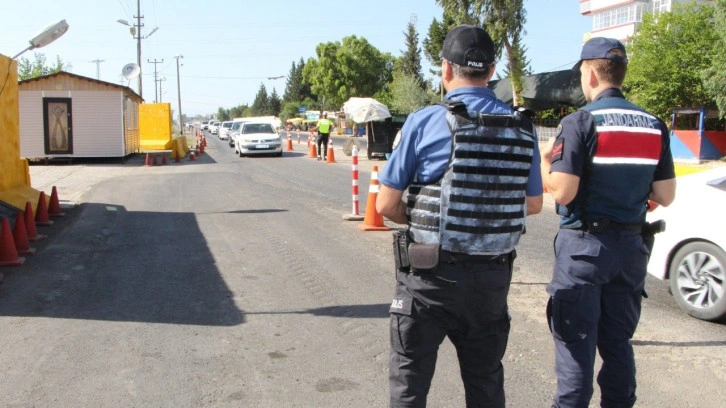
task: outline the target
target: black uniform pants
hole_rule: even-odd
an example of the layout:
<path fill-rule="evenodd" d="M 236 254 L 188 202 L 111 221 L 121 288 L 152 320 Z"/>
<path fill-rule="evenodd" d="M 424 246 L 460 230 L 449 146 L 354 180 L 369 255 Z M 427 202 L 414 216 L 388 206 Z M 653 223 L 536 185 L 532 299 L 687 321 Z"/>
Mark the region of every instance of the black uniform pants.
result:
<path fill-rule="evenodd" d="M 329 138 L 329 133 L 319 133 L 319 135 L 317 139 L 317 147 L 318 151 L 317 153 L 318 157 L 322 157 L 323 159 L 327 159 L 327 154 Z"/>
<path fill-rule="evenodd" d="M 389 363 L 390 407 L 425 407 L 427 396 L 435 369 L 438 348 L 447 336 L 456 348 L 460 369 L 460 374 L 464 384 L 467 407 L 505 407 L 503 367 L 501 363 L 506 348 L 510 326 L 507 299 L 512 273 L 512 262 L 517 253 L 513 253 L 497 257 L 448 256 L 443 252 L 438 266 L 433 269 L 424 271 L 414 270 L 409 273 L 397 272 L 397 284 L 394 299 L 391 306 L 390 333 L 391 349 Z"/>

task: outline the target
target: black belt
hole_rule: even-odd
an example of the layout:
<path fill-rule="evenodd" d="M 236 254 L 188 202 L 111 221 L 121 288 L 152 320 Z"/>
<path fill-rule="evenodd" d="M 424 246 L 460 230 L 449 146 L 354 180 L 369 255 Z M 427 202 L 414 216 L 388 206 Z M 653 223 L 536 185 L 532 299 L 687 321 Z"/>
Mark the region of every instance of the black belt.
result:
<path fill-rule="evenodd" d="M 600 233 L 608 231 L 624 231 L 636 233 L 642 233 L 643 223 L 634 224 L 628 223 L 620 223 L 605 219 L 605 220 L 592 221 L 584 223 L 579 227 L 571 229 L 593 233 Z"/>
<path fill-rule="evenodd" d="M 516 251 L 514 250 L 508 253 L 497 255 L 471 255 L 441 250 L 440 253 L 440 262 L 452 264 L 481 263 L 480 264 L 496 263 L 501 264 L 512 261 L 516 258 Z"/>

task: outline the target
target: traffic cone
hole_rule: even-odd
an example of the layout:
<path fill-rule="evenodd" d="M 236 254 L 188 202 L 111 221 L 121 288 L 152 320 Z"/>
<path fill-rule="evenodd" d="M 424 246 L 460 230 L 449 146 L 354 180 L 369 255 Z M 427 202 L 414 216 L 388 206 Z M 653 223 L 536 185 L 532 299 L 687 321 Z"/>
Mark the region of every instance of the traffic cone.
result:
<path fill-rule="evenodd" d="M 18 210 L 16 217 L 15 226 L 13 230 L 13 236 L 15 244 L 17 250 L 19 255 L 35 255 L 36 249 L 30 247 L 26 228 L 24 219 L 22 213 Z"/>
<path fill-rule="evenodd" d="M 57 188 L 53 185 L 48 208 L 48 212 L 49 216 L 54 217 L 61 217 L 65 215 L 65 213 L 61 212 L 58 195 Z"/>
<path fill-rule="evenodd" d="M 189 160 L 191 161 L 195 161 L 196 159 L 195 151 L 193 150 L 191 151 L 190 152 L 190 156 Z"/>
<path fill-rule="evenodd" d="M 204 154 L 205 146 L 204 142 L 201 142 L 199 145 L 199 155 Z"/>
<path fill-rule="evenodd" d="M 363 224 L 359 224 L 358 228 L 363 231 L 387 231 L 391 230 L 383 224 L 383 216 L 378 213 L 376 209 L 376 200 L 379 189 L 378 174 L 378 166 L 373 166 L 372 170 L 368 196 L 366 206 L 366 210 Z"/>
<path fill-rule="evenodd" d="M 310 146 L 309 155 L 310 158 L 317 158 L 317 149 L 315 144 L 313 142 Z"/>
<path fill-rule="evenodd" d="M 34 219 L 32 206 L 30 202 L 26 202 L 24 214 L 25 225 L 27 234 L 30 241 L 35 242 L 39 241 L 47 237 L 47 235 L 39 234 L 37 233 L 36 224 Z"/>
<path fill-rule="evenodd" d="M 287 151 L 291 151 L 295 150 L 293 148 L 292 140 L 290 135 L 288 132 L 287 145 Z"/>
<path fill-rule="evenodd" d="M 145 166 L 151 166 L 150 154 L 148 153 L 146 153 L 145 162 Z"/>
<path fill-rule="evenodd" d="M 41 191 L 40 194 L 35 216 L 35 221 L 36 225 L 43 226 L 49 226 L 54 223 L 49 219 L 48 210 L 45 197 L 45 193 Z"/>
<path fill-rule="evenodd" d="M 13 235 L 11 231 L 10 224 L 7 218 L 2 218 L 2 229 L 0 235 L 0 266 L 4 267 L 9 266 L 19 266 L 23 264 L 25 260 L 25 258 L 19 256 L 14 240 Z"/>
<path fill-rule="evenodd" d="M 330 137 L 327 154 L 326 163 L 336 163 L 336 161 L 334 155 L 333 141 L 332 137 Z"/>

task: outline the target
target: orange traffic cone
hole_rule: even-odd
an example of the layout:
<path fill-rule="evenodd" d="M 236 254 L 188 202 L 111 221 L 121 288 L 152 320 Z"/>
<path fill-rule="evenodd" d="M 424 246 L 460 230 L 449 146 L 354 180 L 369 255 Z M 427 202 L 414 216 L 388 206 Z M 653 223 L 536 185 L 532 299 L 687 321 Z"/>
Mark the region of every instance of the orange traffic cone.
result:
<path fill-rule="evenodd" d="M 23 255 L 35 255 L 36 249 L 30 247 L 29 240 L 26 229 L 25 224 L 24 218 L 21 212 L 17 211 L 16 217 L 15 226 L 13 230 L 13 236 L 15 244 L 18 254 Z"/>
<path fill-rule="evenodd" d="M 27 234 L 30 241 L 35 242 L 39 241 L 47 237 L 47 235 L 39 234 L 37 232 L 35 220 L 33 215 L 33 211 L 32 206 L 30 202 L 26 202 L 24 214 L 25 225 Z"/>
<path fill-rule="evenodd" d="M 0 266 L 19 266 L 23 264 L 25 260 L 25 258 L 19 256 L 11 230 L 9 221 L 5 217 L 2 220 L 2 229 L 0 235 Z"/>
<path fill-rule="evenodd" d="M 48 210 L 45 198 L 45 193 L 41 191 L 40 194 L 35 216 L 35 221 L 36 225 L 43 226 L 49 226 L 54 223 L 49 219 Z"/>
<path fill-rule="evenodd" d="M 363 224 L 359 224 L 358 228 L 363 231 L 387 231 L 391 230 L 383 224 L 383 216 L 378 213 L 376 209 L 376 200 L 379 189 L 378 174 L 378 166 L 373 166 L 372 170 L 368 196 L 366 206 L 366 210 Z"/>
<path fill-rule="evenodd" d="M 312 158 L 317 158 L 317 149 L 315 144 L 313 143 L 310 144 L 309 157 Z"/>
<path fill-rule="evenodd" d="M 191 161 L 195 161 L 196 159 L 195 151 L 193 150 L 191 151 L 190 152 L 190 156 L 189 160 Z"/>
<path fill-rule="evenodd" d="M 57 188 L 53 185 L 48 208 L 48 212 L 49 216 L 54 217 L 61 217 L 65 215 L 65 213 L 61 212 L 58 195 Z"/>
<path fill-rule="evenodd" d="M 146 153 L 145 162 L 145 166 L 151 166 L 151 161 L 150 154 L 148 153 Z"/>
<path fill-rule="evenodd" d="M 287 145 L 286 147 L 287 151 L 291 151 L 295 150 L 293 148 L 292 140 L 290 135 L 288 132 Z"/>
<path fill-rule="evenodd" d="M 334 155 L 333 141 L 332 137 L 330 137 L 327 154 L 326 161 L 326 163 L 336 163 L 336 161 Z"/>

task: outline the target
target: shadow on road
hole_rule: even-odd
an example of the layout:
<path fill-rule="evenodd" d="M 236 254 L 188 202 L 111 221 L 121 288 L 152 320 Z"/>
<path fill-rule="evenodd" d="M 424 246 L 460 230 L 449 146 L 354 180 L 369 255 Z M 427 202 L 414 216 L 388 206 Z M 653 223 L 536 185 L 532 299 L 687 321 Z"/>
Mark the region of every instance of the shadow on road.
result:
<path fill-rule="evenodd" d="M 231 292 L 221 277 L 193 214 L 187 213 L 127 211 L 123 206 L 99 203 L 88 203 L 67 212 L 67 216 L 40 233 L 48 234 L 49 238 L 36 244 L 38 251 L 36 255 L 28 258 L 22 267 L 4 270 L 6 277 L 0 297 L 0 315 L 57 318 L 221 326 L 237 325 L 244 322 L 244 317 L 233 301 Z"/>
<path fill-rule="evenodd" d="M 297 310 L 261 311 L 249 311 L 243 313 L 246 315 L 267 315 L 290 314 L 308 314 L 316 316 L 355 318 L 388 318 L 390 304 L 369 304 L 365 305 L 347 305 L 333 306 L 309 309 Z"/>

